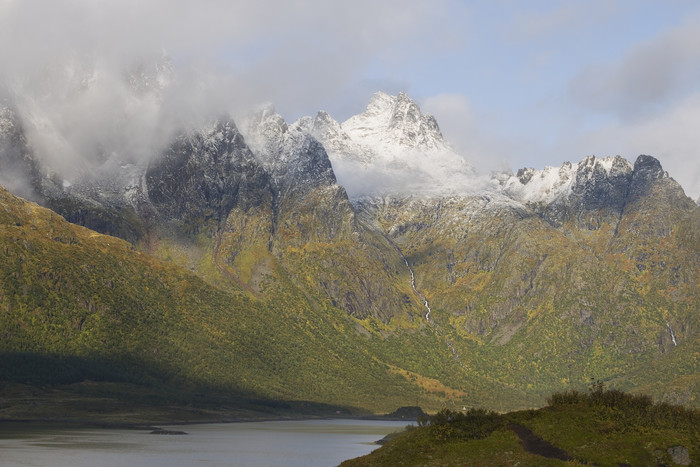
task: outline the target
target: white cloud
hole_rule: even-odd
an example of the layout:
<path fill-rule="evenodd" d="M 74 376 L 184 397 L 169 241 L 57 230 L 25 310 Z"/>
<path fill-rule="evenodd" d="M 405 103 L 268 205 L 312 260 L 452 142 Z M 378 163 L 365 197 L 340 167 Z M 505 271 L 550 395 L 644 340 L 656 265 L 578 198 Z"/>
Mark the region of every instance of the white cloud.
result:
<path fill-rule="evenodd" d="M 507 160 L 512 153 L 512 145 L 498 137 L 496 132 L 487 125 L 483 125 L 481 120 L 487 117 L 483 115 L 477 116 L 474 112 L 467 96 L 460 94 L 439 94 L 425 99 L 421 104 L 421 108 L 425 113 L 432 114 L 438 122 L 444 138 L 454 149 L 479 171 L 484 172 L 495 170 L 510 170 Z"/>
<path fill-rule="evenodd" d="M 479 170 L 503 169 L 505 159 L 524 165 L 539 167 L 599 151 L 634 156 L 633 152 L 653 153 L 684 186 L 692 183 L 697 130 L 686 122 L 695 122 L 694 98 L 700 90 L 700 36 L 697 11 L 678 27 L 660 33 L 616 59 L 595 64 L 590 57 L 599 57 L 608 39 L 620 48 L 615 26 L 635 7 L 622 2 L 563 2 L 527 4 L 510 1 L 465 5 L 459 0 L 360 0 L 353 2 L 258 0 L 0 0 L 0 79 L 21 93 L 24 113 L 35 118 L 35 136 L 46 154 L 57 156 L 65 165 L 78 166 L 91 161 L 95 152 L 117 150 L 139 157 L 156 152 L 158 144 L 176 126 L 272 102 L 288 121 L 324 109 L 340 121 L 362 110 L 370 95 L 379 89 L 393 93 L 404 90 L 420 101 L 422 110 L 435 115 L 447 140 Z M 158 57 L 166 50 L 177 69 L 169 86 L 156 95 L 138 101 L 123 80 L 125 70 Z M 94 71 L 89 92 L 77 90 L 67 75 L 56 74 L 55 66 L 68 63 Z M 663 22 L 635 13 L 632 26 L 644 38 L 641 18 L 660 32 Z M 124 135 L 129 135 L 129 145 L 118 145 Z M 692 6 L 675 8 L 690 12 Z"/>
<path fill-rule="evenodd" d="M 620 59 L 614 62 L 592 64 L 583 69 L 571 83 L 570 92 L 576 102 L 584 108 L 598 112 L 611 113 L 623 119 L 634 119 L 657 111 L 698 90 L 700 81 L 700 28 L 698 28 L 698 14 L 686 19 L 682 25 L 670 30 L 632 48 Z"/>
<path fill-rule="evenodd" d="M 49 63 L 98 58 L 118 67 L 136 59 L 167 51 L 181 67 L 184 63 L 210 67 L 217 72 L 235 76 L 237 86 L 249 86 L 238 90 L 239 95 L 264 95 L 264 100 L 274 100 L 277 94 L 288 100 L 296 92 L 300 103 L 338 89 L 359 74 L 375 60 L 391 63 L 413 58 L 440 40 L 440 23 L 447 13 L 441 2 L 404 1 L 392 0 L 380 1 L 330 2 L 319 0 L 289 2 L 278 0 L 204 0 L 200 2 L 155 0 L 92 1 L 88 0 L 24 0 L 8 4 L 0 17 L 0 56 L 5 74 L 24 76 L 42 69 Z"/>
<path fill-rule="evenodd" d="M 681 184 L 687 195 L 697 200 L 700 195 L 700 134 L 697 130 L 700 126 L 700 92 L 686 98 L 676 106 L 642 121 L 612 124 L 583 135 L 576 141 L 566 142 L 567 147 L 587 148 L 599 155 L 620 154 L 633 162 L 639 154 L 647 154 L 658 158 L 669 175 Z"/>
<path fill-rule="evenodd" d="M 155 152 L 161 139 L 179 125 L 249 108 L 271 100 L 283 114 L 293 119 L 304 114 L 311 114 L 362 78 L 363 71 L 377 61 L 400 62 L 429 48 L 439 37 L 439 23 L 446 13 L 442 2 L 360 0 L 352 2 L 257 0 L 206 0 L 195 2 L 180 0 L 53 0 L 49 2 L 38 0 L 6 1 L 0 4 L 0 80 L 14 92 L 37 149 L 68 171 L 90 163 L 98 152 L 121 151 L 128 157 L 142 157 Z M 176 70 L 168 87 L 139 101 L 124 80 L 126 72 L 160 57 L 164 50 L 173 60 Z M 436 34 L 423 35 L 426 30 Z"/>

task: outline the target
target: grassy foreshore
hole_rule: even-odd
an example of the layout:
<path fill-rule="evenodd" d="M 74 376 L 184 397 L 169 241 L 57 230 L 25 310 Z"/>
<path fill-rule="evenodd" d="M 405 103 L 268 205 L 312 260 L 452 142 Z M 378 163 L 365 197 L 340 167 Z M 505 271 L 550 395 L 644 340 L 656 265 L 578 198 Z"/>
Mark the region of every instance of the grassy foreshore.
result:
<path fill-rule="evenodd" d="M 422 420 L 419 427 L 411 429 L 389 441 L 381 448 L 366 456 L 345 462 L 344 466 L 371 466 L 418 465 L 422 466 L 481 465 L 519 465 L 524 466 L 562 465 L 693 465 L 700 460 L 700 410 L 663 403 L 653 403 L 650 397 L 642 395 L 632 395 L 616 390 L 604 390 L 602 385 L 595 385 L 589 393 L 567 392 L 554 394 L 549 400 L 549 405 L 541 409 L 520 411 L 503 414 L 477 409 L 461 412 L 445 410 Z"/>

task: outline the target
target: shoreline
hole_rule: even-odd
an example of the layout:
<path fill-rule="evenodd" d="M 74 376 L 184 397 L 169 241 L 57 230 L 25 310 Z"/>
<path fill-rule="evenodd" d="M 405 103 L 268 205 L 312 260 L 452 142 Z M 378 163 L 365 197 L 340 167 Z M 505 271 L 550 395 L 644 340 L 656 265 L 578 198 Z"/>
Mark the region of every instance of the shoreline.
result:
<path fill-rule="evenodd" d="M 22 419 L 0 418 L 0 429 L 14 425 L 54 427 L 81 428 L 122 429 L 127 430 L 150 431 L 162 429 L 163 426 L 177 426 L 242 423 L 265 422 L 294 421 L 321 420 L 354 420 L 377 421 L 387 421 L 413 423 L 417 423 L 417 418 L 409 418 L 387 417 L 379 415 L 361 416 L 337 416 L 282 417 L 248 418 L 205 420 L 195 420 L 179 421 L 175 420 L 155 422 L 113 422 L 93 420 L 66 420 L 37 418 L 33 419 Z"/>

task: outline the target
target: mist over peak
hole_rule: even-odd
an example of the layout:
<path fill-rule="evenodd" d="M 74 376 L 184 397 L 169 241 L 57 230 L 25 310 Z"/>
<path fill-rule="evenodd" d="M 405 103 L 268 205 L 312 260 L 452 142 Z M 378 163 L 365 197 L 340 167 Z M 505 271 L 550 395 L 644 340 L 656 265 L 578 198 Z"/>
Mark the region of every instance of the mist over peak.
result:
<path fill-rule="evenodd" d="M 473 189 L 477 183 L 475 169 L 444 140 L 434 117 L 422 113 L 418 105 L 403 91 L 394 96 L 378 91 L 372 97 L 364 112 L 349 118 L 341 124 L 332 119 L 326 112 L 320 112 L 314 121 L 313 134 L 325 145 L 339 181 L 353 198 L 371 194 L 466 192 Z"/>
<path fill-rule="evenodd" d="M 226 102 L 215 97 L 216 89 L 203 74 L 187 67 L 178 68 L 172 58 L 164 51 L 147 56 L 134 57 L 119 63 L 88 55 L 53 61 L 25 76 L 5 76 L 6 99 L 5 106 L 12 109 L 21 125 L 34 155 L 43 165 L 70 183 L 100 171 L 102 166 L 113 163 L 146 164 L 155 156 L 160 154 L 178 132 L 202 126 L 222 115 L 228 114 L 231 108 Z"/>

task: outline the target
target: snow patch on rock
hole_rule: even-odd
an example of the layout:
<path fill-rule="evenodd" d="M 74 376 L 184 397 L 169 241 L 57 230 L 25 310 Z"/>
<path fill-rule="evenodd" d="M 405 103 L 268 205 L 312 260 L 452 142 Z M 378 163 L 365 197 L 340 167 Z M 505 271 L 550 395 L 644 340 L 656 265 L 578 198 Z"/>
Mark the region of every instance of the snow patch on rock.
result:
<path fill-rule="evenodd" d="M 376 194 L 400 193 L 431 194 L 468 191 L 472 188 L 476 177 L 474 169 L 445 142 L 434 117 L 422 114 L 417 104 L 404 93 L 393 96 L 380 92 L 375 94 L 364 112 L 354 116 L 340 124 L 324 112 L 318 112 L 310 132 L 325 146 L 339 182 L 345 186 L 351 197 Z"/>
<path fill-rule="evenodd" d="M 554 167 L 548 166 L 541 170 L 530 168 L 520 169 L 517 174 L 501 181 L 502 190 L 509 196 L 524 203 L 551 203 L 558 199 L 567 198 L 571 195 L 575 187 L 581 186 L 595 178 L 598 173 L 606 177 L 612 177 L 633 171 L 633 164 L 619 156 L 600 158 L 593 156 L 588 156 L 578 163 L 565 162 L 561 167 Z"/>

